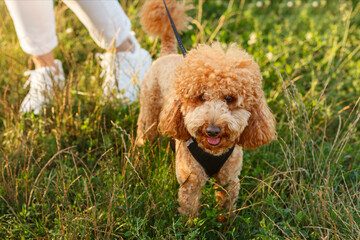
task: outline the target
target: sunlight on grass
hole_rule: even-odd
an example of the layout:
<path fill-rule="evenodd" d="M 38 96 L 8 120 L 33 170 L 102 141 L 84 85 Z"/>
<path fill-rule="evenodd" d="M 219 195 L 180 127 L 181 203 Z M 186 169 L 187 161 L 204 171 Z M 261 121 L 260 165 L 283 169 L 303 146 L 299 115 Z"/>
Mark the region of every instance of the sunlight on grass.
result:
<path fill-rule="evenodd" d="M 178 186 L 174 171 L 174 156 L 165 137 L 160 137 L 153 143 L 141 148 L 135 147 L 136 123 L 139 111 L 139 102 L 128 105 L 117 102 L 102 102 L 100 67 L 93 54 L 103 51 L 92 41 L 84 27 L 64 3 L 55 0 L 55 11 L 59 44 L 55 51 L 56 57 L 62 60 L 67 78 L 65 87 L 57 92 L 53 101 L 40 116 L 18 114 L 20 103 L 28 91 L 22 88 L 26 80 L 22 72 L 32 68 L 29 58 L 20 48 L 11 19 L 4 3 L 0 1 L 0 65 L 2 72 L 0 82 L 0 239 L 32 239 L 36 238 L 85 239 L 360 239 L 360 145 L 359 130 L 360 108 L 360 4 L 355 1 L 242 1 L 189 1 L 193 8 L 188 12 L 192 19 L 188 31 L 181 37 L 188 50 L 200 43 L 218 41 L 225 45 L 235 41 L 253 56 L 262 69 L 264 90 L 270 107 L 276 116 L 278 139 L 270 144 L 254 151 L 245 151 L 243 169 L 239 179 L 241 186 L 235 217 L 229 219 L 226 211 L 218 209 L 214 195 L 216 184 L 212 179 L 204 187 L 200 215 L 191 222 L 177 214 L 177 194 Z M 135 1 L 120 0 L 128 14 L 142 47 L 148 49 L 157 58 L 159 51 L 158 40 L 142 31 L 138 17 L 143 0 Z M 226 221 L 220 224 L 216 219 L 222 213 Z"/>

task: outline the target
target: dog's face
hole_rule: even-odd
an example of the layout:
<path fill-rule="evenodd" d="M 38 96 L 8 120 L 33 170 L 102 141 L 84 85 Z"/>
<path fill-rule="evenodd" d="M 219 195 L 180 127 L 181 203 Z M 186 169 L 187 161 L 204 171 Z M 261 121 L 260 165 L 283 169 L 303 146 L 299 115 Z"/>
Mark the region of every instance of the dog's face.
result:
<path fill-rule="evenodd" d="M 225 52 L 217 45 L 209 46 L 203 45 L 189 52 L 181 65 L 177 69 L 173 93 L 161 114 L 160 121 L 160 130 L 174 138 L 186 140 L 191 137 L 195 138 L 201 148 L 214 155 L 220 155 L 236 144 L 240 144 L 245 148 L 255 148 L 272 140 L 275 136 L 275 121 L 266 103 L 262 89 L 262 77 L 258 66 L 248 54 L 233 45 Z"/>
<path fill-rule="evenodd" d="M 238 140 L 240 135 L 248 124 L 250 113 L 243 106 L 243 101 L 241 97 L 238 93 L 229 91 L 229 92 L 219 93 L 217 89 L 213 89 L 210 87 L 204 89 L 199 95 L 189 99 L 183 98 L 181 111 L 183 115 L 185 128 L 193 138 L 195 138 L 201 148 L 214 155 L 220 155 L 226 152 L 229 148 L 233 147 Z"/>

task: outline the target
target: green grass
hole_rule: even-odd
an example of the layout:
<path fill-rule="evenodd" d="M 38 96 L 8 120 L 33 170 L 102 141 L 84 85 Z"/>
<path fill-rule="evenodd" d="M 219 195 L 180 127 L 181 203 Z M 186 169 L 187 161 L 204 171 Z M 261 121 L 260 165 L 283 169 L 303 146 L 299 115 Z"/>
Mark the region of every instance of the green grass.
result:
<path fill-rule="evenodd" d="M 187 50 L 200 43 L 214 40 L 223 43 L 236 42 L 254 56 L 262 69 L 264 88 L 269 104 L 277 119 L 278 140 L 256 150 L 245 152 L 243 169 L 239 177 L 241 188 L 235 217 L 224 223 L 216 222 L 216 216 L 223 212 L 217 210 L 212 179 L 203 191 L 202 205 L 199 216 L 191 223 L 177 213 L 177 183 L 174 171 L 174 156 L 169 148 L 167 137 L 161 137 L 151 145 L 141 148 L 134 147 L 139 102 L 124 106 L 120 103 L 102 103 L 100 68 L 93 55 L 102 51 L 90 38 L 86 30 L 69 9 L 61 2 L 55 5 L 59 45 L 54 54 L 63 61 L 67 79 L 66 86 L 40 116 L 27 115 L 23 116 L 18 113 L 20 104 L 26 93 L 24 72 L 32 67 L 28 56 L 22 52 L 4 2 L 0 2 L 0 144 L 0 239 L 277 239 L 360 239 L 360 102 L 360 4 L 355 1 L 317 1 L 318 6 L 314 7 L 314 1 L 290 1 L 294 4 L 290 8 L 287 1 L 190 1 L 195 7 L 188 12 L 192 19 L 189 30 L 181 35 Z M 142 31 L 138 18 L 141 1 L 121 1 L 130 18 L 141 45 L 152 52 L 156 58 L 159 52 L 159 44 Z M 72 27 L 73 33 L 65 32 Z"/>

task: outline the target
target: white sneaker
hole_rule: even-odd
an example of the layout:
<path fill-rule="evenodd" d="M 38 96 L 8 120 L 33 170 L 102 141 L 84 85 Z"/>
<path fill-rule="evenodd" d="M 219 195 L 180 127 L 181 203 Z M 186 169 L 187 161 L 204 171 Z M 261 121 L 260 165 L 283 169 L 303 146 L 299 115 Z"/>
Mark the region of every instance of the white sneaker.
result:
<path fill-rule="evenodd" d="M 58 74 L 56 74 L 56 69 L 53 67 L 44 67 L 33 70 L 26 71 L 24 74 L 26 76 L 30 76 L 23 87 L 25 88 L 30 85 L 30 89 L 28 93 L 21 104 L 20 109 L 20 113 L 28 113 L 32 112 L 35 114 L 39 114 L 44 105 L 50 101 L 53 97 L 55 84 L 58 88 L 62 89 L 65 81 L 65 77 L 61 61 L 56 59 L 54 61 L 58 69 Z"/>
<path fill-rule="evenodd" d="M 99 77 L 105 77 L 102 87 L 105 98 L 114 98 L 126 100 L 133 102 L 136 98 L 142 80 L 147 70 L 150 68 L 152 60 L 150 54 L 146 50 L 141 48 L 139 44 L 133 35 L 130 35 L 130 39 L 134 44 L 132 51 L 124 52 L 119 52 L 115 54 L 111 53 L 103 53 L 105 54 L 97 53 L 95 56 L 103 70 Z"/>

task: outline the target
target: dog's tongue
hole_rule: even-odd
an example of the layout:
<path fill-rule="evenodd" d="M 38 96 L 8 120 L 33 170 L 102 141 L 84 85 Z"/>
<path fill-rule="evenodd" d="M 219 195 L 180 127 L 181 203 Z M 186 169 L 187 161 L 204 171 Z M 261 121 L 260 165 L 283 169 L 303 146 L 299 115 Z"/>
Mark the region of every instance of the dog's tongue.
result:
<path fill-rule="evenodd" d="M 208 143 L 212 145 L 216 145 L 220 143 L 221 138 L 209 138 L 211 137 L 207 138 Z"/>

